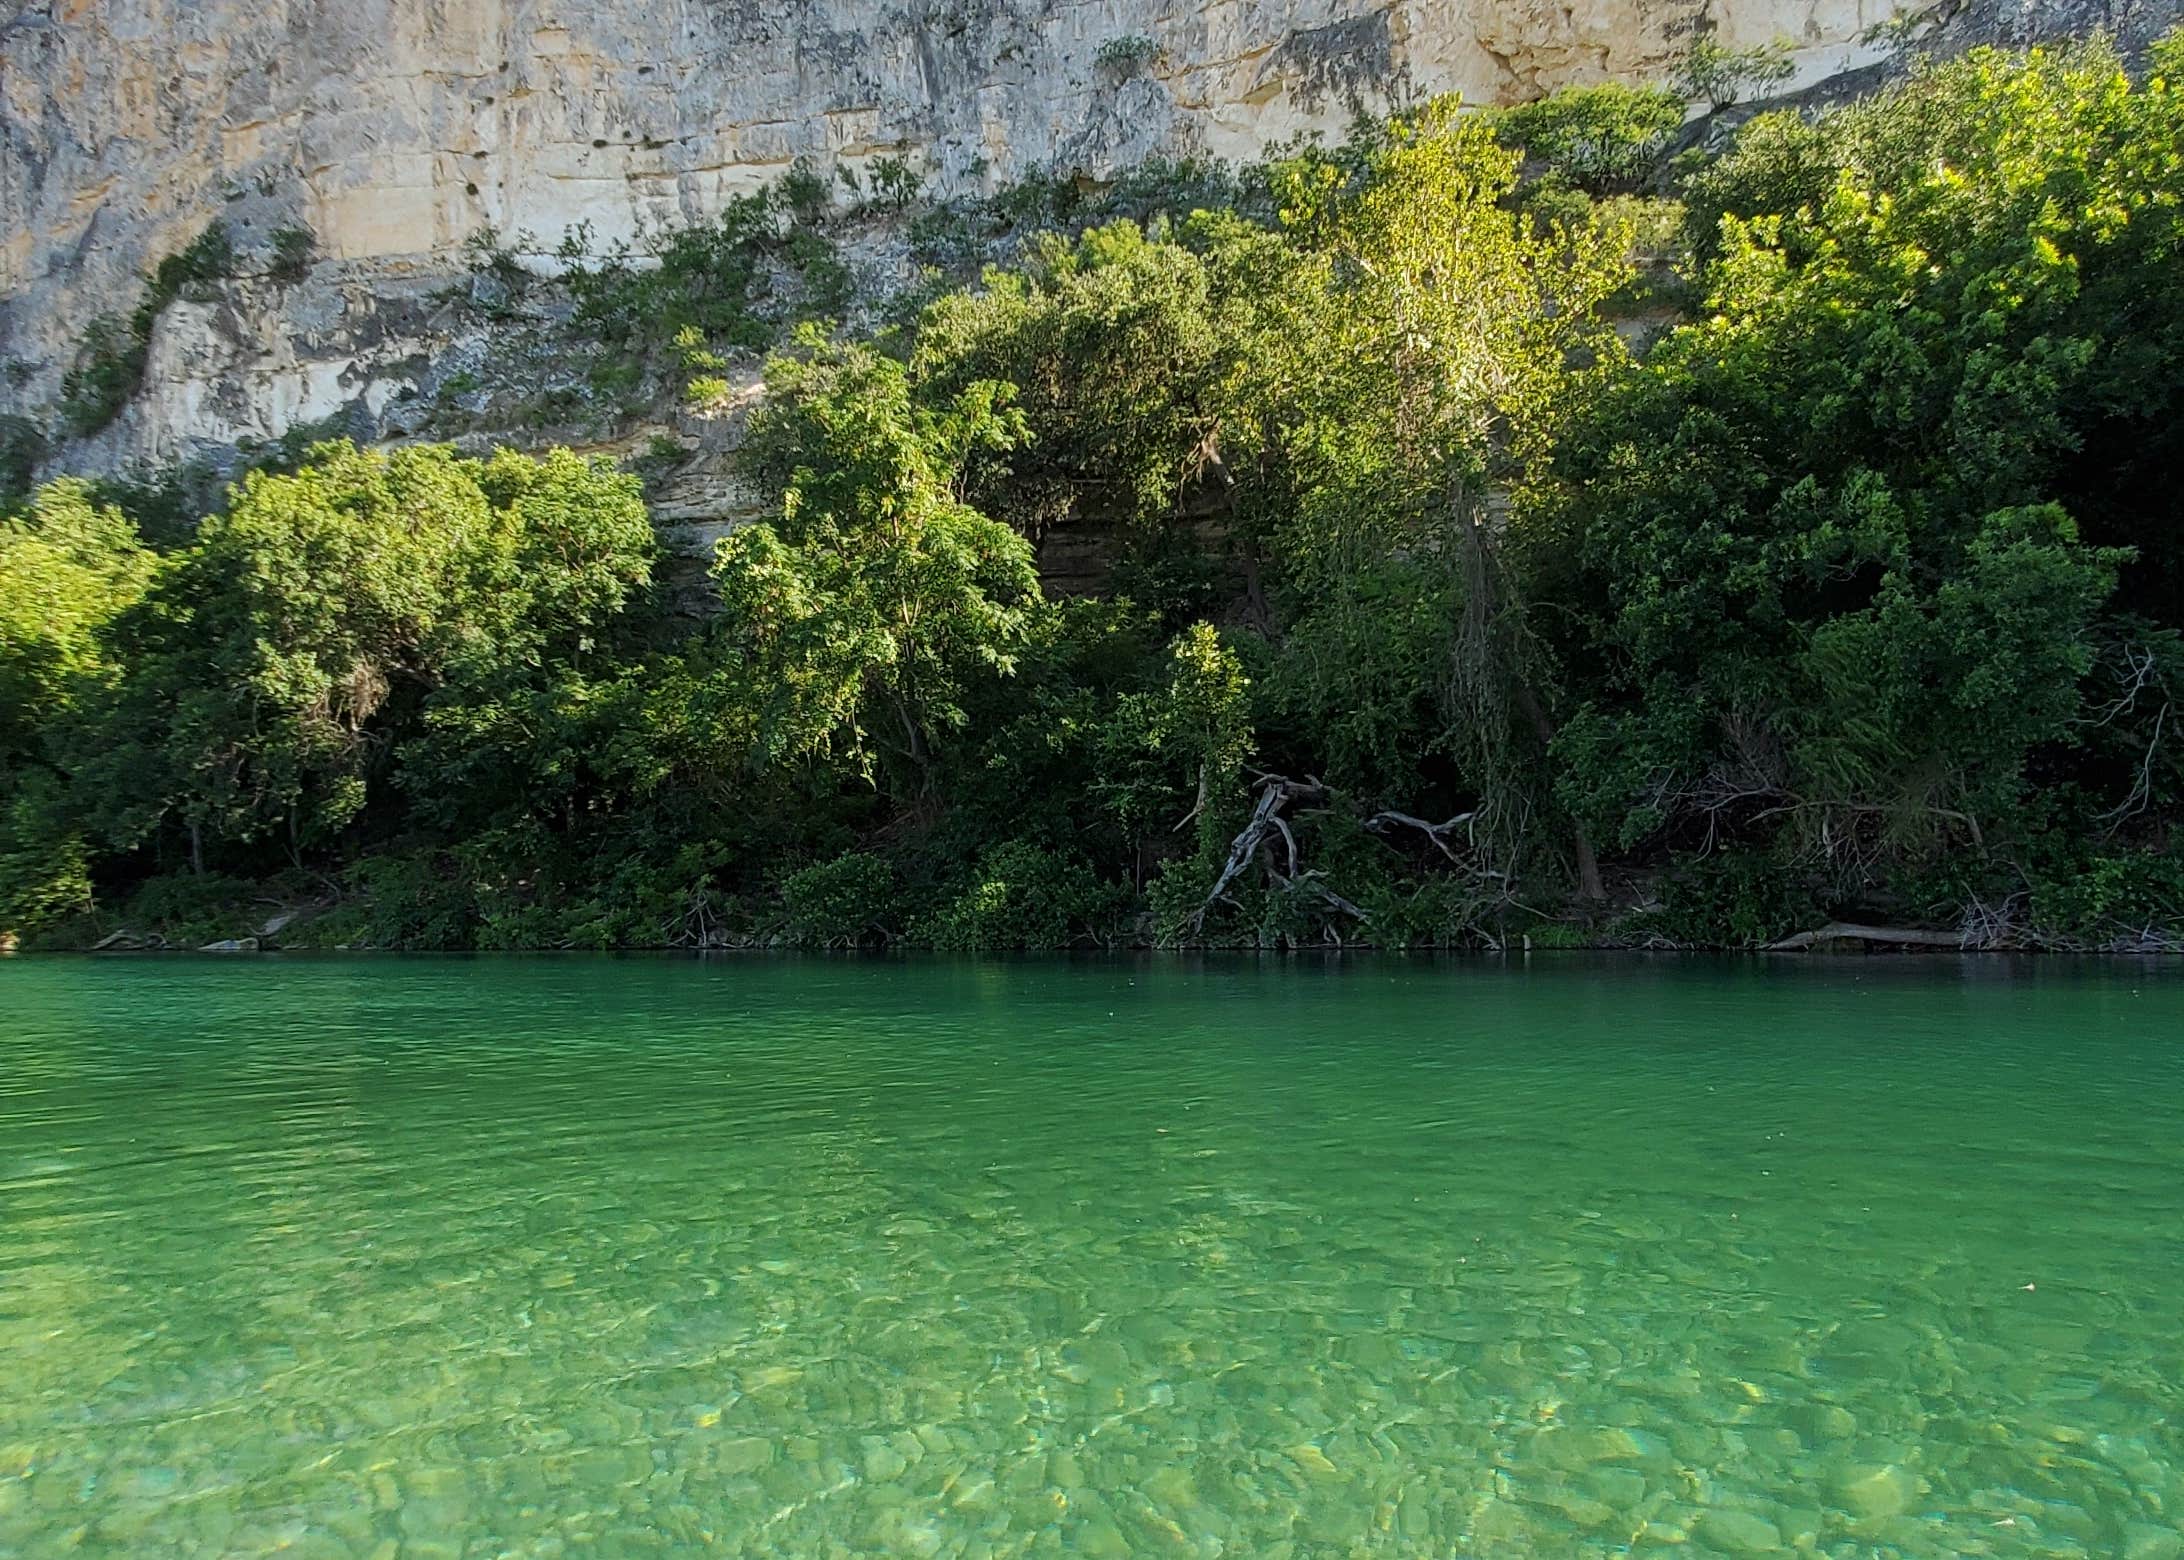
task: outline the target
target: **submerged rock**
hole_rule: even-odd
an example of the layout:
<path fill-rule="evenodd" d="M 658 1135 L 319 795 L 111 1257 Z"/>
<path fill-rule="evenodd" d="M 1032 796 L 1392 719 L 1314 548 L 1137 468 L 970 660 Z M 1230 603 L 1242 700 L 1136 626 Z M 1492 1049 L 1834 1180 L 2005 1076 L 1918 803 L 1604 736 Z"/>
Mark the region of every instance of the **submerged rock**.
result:
<path fill-rule="evenodd" d="M 2184 1532 L 2143 1522 L 2133 1522 L 2126 1525 L 2121 1553 L 2124 1560 L 2177 1560 L 2184 1555 Z"/>
<path fill-rule="evenodd" d="M 1703 1513 L 1696 1524 L 1696 1535 L 1705 1543 L 1730 1554 L 1754 1554 L 1775 1552 L 1783 1548 L 1780 1531 L 1774 1523 L 1756 1513 L 1715 1507 Z"/>
<path fill-rule="evenodd" d="M 733 1475 L 755 1472 L 771 1463 L 775 1454 L 772 1442 L 760 1437 L 740 1437 L 723 1442 L 717 1452 L 717 1464 L 721 1472 Z"/>
<path fill-rule="evenodd" d="M 1913 1474 L 1895 1464 L 1853 1468 L 1838 1481 L 1835 1492 L 1842 1506 L 1861 1521 L 1877 1521 L 1898 1515 L 1908 1509 L 1918 1492 L 1918 1480 Z"/>

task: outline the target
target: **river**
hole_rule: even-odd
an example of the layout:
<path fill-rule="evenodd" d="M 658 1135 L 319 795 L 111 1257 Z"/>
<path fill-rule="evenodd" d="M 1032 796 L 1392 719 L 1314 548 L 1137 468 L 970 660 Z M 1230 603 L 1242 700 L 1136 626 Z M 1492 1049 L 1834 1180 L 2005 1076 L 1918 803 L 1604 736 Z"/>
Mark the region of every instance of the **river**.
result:
<path fill-rule="evenodd" d="M 1557 955 L 1524 962 L 297 958 L 0 960 L 0 1555 L 264 1555 L 399 1560 L 597 1554 L 1234 1556 L 1747 1554 L 2179 1557 L 2184 1536 L 2184 970 L 2154 965 L 1874 959 L 1741 961 Z"/>

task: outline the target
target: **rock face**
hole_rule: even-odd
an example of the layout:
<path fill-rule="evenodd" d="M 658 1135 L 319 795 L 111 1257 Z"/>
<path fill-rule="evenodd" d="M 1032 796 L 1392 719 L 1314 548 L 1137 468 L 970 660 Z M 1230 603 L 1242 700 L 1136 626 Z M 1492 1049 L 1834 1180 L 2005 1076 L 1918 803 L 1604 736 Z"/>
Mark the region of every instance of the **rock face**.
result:
<path fill-rule="evenodd" d="M 1896 9 L 1884 0 L 1196 0 L 1175 7 L 1146 0 L 0 0 L 0 413 L 31 414 L 49 404 L 90 318 L 130 310 L 142 271 L 222 217 L 249 273 L 284 226 L 310 229 L 319 259 L 302 282 L 246 281 L 165 311 L 152 340 L 146 388 L 116 425 L 61 457 L 77 469 L 162 461 L 354 409 L 375 420 L 435 350 L 432 301 L 471 236 L 487 226 L 552 242 L 580 223 L 601 243 L 711 213 L 807 156 L 823 174 L 899 156 L 941 194 L 985 189 L 1039 167 L 1102 176 L 1156 154 L 1253 155 L 1270 142 L 1418 95 L 1457 89 L 1476 102 L 1518 101 L 1567 82 L 1662 76 L 1700 26 L 1737 45 L 1789 38 L 1805 85 L 1878 57 L 1861 35 Z M 2038 0 L 2020 31 L 2037 31 L 2059 0 Z"/>

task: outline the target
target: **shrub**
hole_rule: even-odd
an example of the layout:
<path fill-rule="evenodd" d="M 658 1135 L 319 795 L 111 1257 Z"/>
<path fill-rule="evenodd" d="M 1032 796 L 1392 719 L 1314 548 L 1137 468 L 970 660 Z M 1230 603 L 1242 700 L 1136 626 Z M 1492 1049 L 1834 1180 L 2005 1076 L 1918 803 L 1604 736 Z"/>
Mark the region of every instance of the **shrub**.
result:
<path fill-rule="evenodd" d="M 0 813 L 0 939 L 40 930 L 93 909 L 87 846 L 78 835 L 53 829 L 46 809 L 36 806 L 27 795 Z"/>
<path fill-rule="evenodd" d="M 377 950 L 458 950 L 473 947 L 479 917 L 473 885 L 432 854 L 366 857 L 349 870 L 348 883 L 361 898 L 346 929 L 349 940 Z"/>
<path fill-rule="evenodd" d="M 14 501 L 30 491 L 38 462 L 43 459 L 48 450 L 48 442 L 43 430 L 28 418 L 17 415 L 0 415 L 0 511 L 4 511 Z"/>
<path fill-rule="evenodd" d="M 1583 189 L 1574 187 L 1558 175 L 1551 174 L 1525 187 L 1520 196 L 1523 208 L 1532 221 L 1535 231 L 1545 236 L 1558 224 L 1569 230 L 1579 230 L 1595 222 L 1599 204 Z"/>
<path fill-rule="evenodd" d="M 784 207 L 797 222 L 808 225 L 817 224 L 826 213 L 829 201 L 828 185 L 808 158 L 799 156 L 777 182 L 775 188 Z"/>
<path fill-rule="evenodd" d="M 2184 854 L 2139 850 L 2097 854 L 2071 863 L 2066 870 L 2045 872 L 2034 880 L 2031 896 L 2031 920 L 2040 942 L 2053 945 L 2098 949 L 2178 946 L 2184 943 Z"/>
<path fill-rule="evenodd" d="M 905 157 L 880 155 L 871 162 L 869 172 L 872 204 L 880 210 L 899 211 L 907 207 L 916 197 L 922 185 L 922 178 Z"/>
<path fill-rule="evenodd" d="M 836 317 L 847 307 L 853 292 L 853 277 L 835 245 L 821 234 L 808 228 L 799 228 L 788 237 L 785 250 L 786 261 L 799 278 L 800 291 L 795 312 L 799 320 Z"/>
<path fill-rule="evenodd" d="M 1145 898 L 1156 940 L 1164 946 L 1176 946 L 1194 939 L 1192 920 L 1204 903 L 1215 867 L 1210 868 L 1196 856 L 1180 856 L 1163 860 L 1145 889 Z"/>
<path fill-rule="evenodd" d="M 1095 55 L 1095 63 L 1101 70 L 1126 77 L 1134 74 L 1161 58 L 1162 50 L 1156 40 L 1144 34 L 1131 34 L 1113 38 L 1101 43 Z"/>
<path fill-rule="evenodd" d="M 139 339 L 130 326 L 112 315 L 102 314 L 90 321 L 74 362 L 64 375 L 59 412 L 69 432 L 83 437 L 100 431 L 117 417 L 141 382 L 148 355 L 148 339 Z"/>
<path fill-rule="evenodd" d="M 643 253 L 623 243 L 593 255 L 588 228 L 581 224 L 567 232 L 556 251 L 573 305 L 569 330 L 606 350 L 588 371 L 588 381 L 601 396 L 617 400 L 663 382 L 683 389 L 683 399 L 705 405 L 725 395 L 728 354 L 757 352 L 774 344 L 790 322 L 841 316 L 854 296 L 853 277 L 834 244 L 808 224 L 823 210 L 827 186 L 803 161 L 768 190 L 732 199 L 716 218 L 650 236 Z M 797 213 L 798 223 L 783 232 L 782 211 Z"/>
<path fill-rule="evenodd" d="M 199 946 L 207 942 L 249 936 L 270 912 L 257 903 L 262 887 L 252 880 L 215 873 L 173 872 L 147 879 L 129 900 L 122 922 L 133 930 L 159 934 L 177 946 Z"/>
<path fill-rule="evenodd" d="M 1634 184 L 1651 171 L 1684 117 L 1684 104 L 1675 93 L 1661 87 L 1639 87 L 1610 83 L 1592 87 L 1568 88 L 1501 114 L 1497 124 L 1498 138 L 1572 183 L 1597 194 Z"/>
<path fill-rule="evenodd" d="M 729 399 L 732 393 L 732 386 L 726 378 L 718 375 L 698 375 L 686 381 L 683 392 L 684 403 L 694 408 L 703 409 L 719 407 Z"/>
<path fill-rule="evenodd" d="M 1708 33 L 1696 36 L 1674 82 L 1689 99 L 1706 101 L 1715 112 L 1737 103 L 1749 89 L 1778 85 L 1795 74 L 1788 41 L 1781 39 L 1745 50 L 1731 50 Z"/>
<path fill-rule="evenodd" d="M 1402 949 L 1487 943 L 1492 935 L 1485 912 L 1499 906 L 1499 895 L 1483 894 L 1479 882 L 1441 873 L 1410 882 L 1384 878 L 1359 900 L 1371 918 L 1365 929 L 1377 947 Z"/>
<path fill-rule="evenodd" d="M 703 332 L 694 325 L 685 327 L 677 333 L 673 343 L 684 375 L 683 399 L 689 405 L 702 408 L 716 406 L 728 400 L 732 388 L 722 372 L 728 366 L 727 359 L 707 346 Z"/>
<path fill-rule="evenodd" d="M 1103 884 L 1081 858 L 1054 852 L 1024 841 L 1013 841 L 985 850 L 970 878 L 913 929 L 913 937 L 937 948 L 954 951 L 1063 948 L 1088 936 L 1100 940 L 1120 907 L 1121 895 L 1113 885 Z"/>
<path fill-rule="evenodd" d="M 1676 861 L 1656 885 L 1656 904 L 1625 919 L 1622 931 L 1661 938 L 1672 943 L 1724 947 L 1759 947 L 1819 924 L 1828 917 L 1797 868 L 1757 850 L 1731 850 Z"/>
<path fill-rule="evenodd" d="M 801 946 L 831 948 L 850 947 L 885 935 L 901 900 L 901 884 L 893 864 L 883 856 L 853 850 L 838 857 L 803 868 L 782 880 L 781 891 L 785 929 L 791 941 Z"/>
<path fill-rule="evenodd" d="M 1060 169 L 1028 169 L 1018 180 L 996 191 L 987 204 L 997 227 L 1003 231 L 1063 226 L 1080 213 L 1088 191 L 1075 175 Z"/>
<path fill-rule="evenodd" d="M 310 228 L 292 224 L 276 230 L 271 237 L 271 258 L 268 274 L 277 281 L 291 283 L 302 279 L 308 272 L 315 254 L 316 240 Z"/>
<path fill-rule="evenodd" d="M 638 477 L 643 484 L 648 497 L 655 496 L 664 480 L 681 465 L 690 452 L 678 439 L 666 433 L 656 433 L 648 439 L 642 449 L 625 456 L 622 461 L 622 468 Z"/>
<path fill-rule="evenodd" d="M 961 200 L 937 202 L 910 220 L 908 235 L 913 254 L 936 276 L 949 271 L 959 272 L 974 265 L 983 233 L 984 203 Z"/>
<path fill-rule="evenodd" d="M 182 250 L 162 259 L 154 269 L 145 304 L 155 314 L 176 298 L 186 295 L 203 298 L 203 289 L 233 274 L 235 255 L 232 242 L 223 224 L 216 219 Z"/>
<path fill-rule="evenodd" d="M 1153 156 L 1118 174 L 1098 202 L 1102 219 L 1126 217 L 1144 224 L 1162 216 L 1178 222 L 1201 210 L 1220 210 L 1236 206 L 1243 194 L 1235 172 L 1219 162 L 1193 157 Z"/>

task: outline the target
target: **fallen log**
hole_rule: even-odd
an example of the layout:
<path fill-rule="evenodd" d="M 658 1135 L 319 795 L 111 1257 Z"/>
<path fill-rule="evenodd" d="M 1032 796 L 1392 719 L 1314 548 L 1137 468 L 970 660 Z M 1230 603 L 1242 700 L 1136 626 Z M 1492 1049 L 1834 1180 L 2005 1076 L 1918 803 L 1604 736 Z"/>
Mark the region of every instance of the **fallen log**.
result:
<path fill-rule="evenodd" d="M 1804 951 L 1823 943 L 1839 941 L 1860 941 L 1876 944 L 1961 950 L 1965 945 L 1962 933 L 1921 929 L 1882 927 L 1840 922 L 1832 922 L 1817 929 L 1798 933 L 1767 945 L 1764 951 Z"/>

